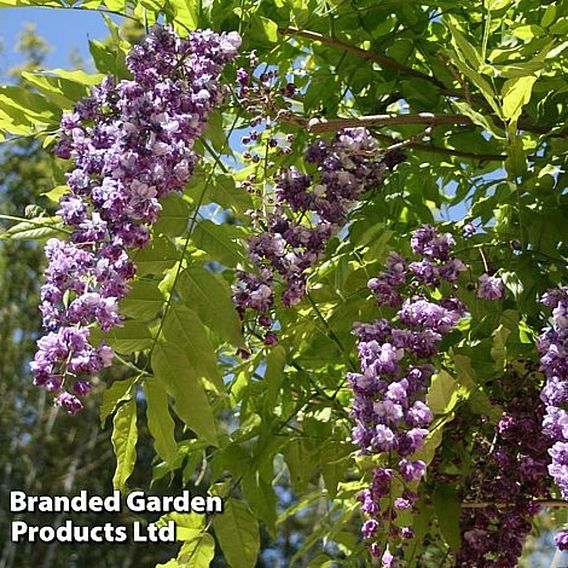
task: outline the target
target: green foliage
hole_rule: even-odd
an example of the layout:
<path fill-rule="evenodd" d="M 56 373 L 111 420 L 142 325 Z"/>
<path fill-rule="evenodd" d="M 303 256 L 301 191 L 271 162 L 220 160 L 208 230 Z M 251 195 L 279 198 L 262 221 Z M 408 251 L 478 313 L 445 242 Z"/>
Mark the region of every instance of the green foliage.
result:
<path fill-rule="evenodd" d="M 212 410 L 203 384 L 185 353 L 179 350 L 179 346 L 174 343 L 157 343 L 152 356 L 152 366 L 156 380 L 160 383 L 175 400 L 174 408 L 177 414 L 189 428 L 204 440 L 213 446 L 218 446 L 218 435 Z"/>
<path fill-rule="evenodd" d="M 260 543 L 258 521 L 243 502 L 233 499 L 226 500 L 223 514 L 215 517 L 213 525 L 219 543 L 227 561 L 231 568 L 253 568 L 256 564 Z"/>
<path fill-rule="evenodd" d="M 117 465 L 113 479 L 113 484 L 116 489 L 124 491 L 128 479 L 132 474 L 136 461 L 136 446 L 138 438 L 137 419 L 137 406 L 135 401 L 129 400 L 119 407 L 114 416 L 113 423 L 113 427 L 112 442 L 117 461 Z"/>

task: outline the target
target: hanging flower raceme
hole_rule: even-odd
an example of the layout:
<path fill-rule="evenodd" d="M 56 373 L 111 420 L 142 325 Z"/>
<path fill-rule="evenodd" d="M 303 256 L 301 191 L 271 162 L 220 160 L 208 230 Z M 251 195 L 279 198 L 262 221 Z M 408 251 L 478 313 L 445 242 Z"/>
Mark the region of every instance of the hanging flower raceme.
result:
<path fill-rule="evenodd" d="M 348 211 L 364 192 L 380 184 L 389 168 L 393 167 L 405 157 L 401 152 L 380 155 L 376 141 L 365 128 L 341 130 L 330 142 L 320 138 L 310 145 L 305 154 L 306 162 L 317 166 L 317 171 L 312 175 L 304 174 L 294 167 L 288 168 L 282 172 L 276 182 L 272 209 L 263 220 L 266 229 L 260 234 L 249 239 L 248 246 L 251 259 L 258 268 L 257 274 L 242 272 L 238 273 L 238 282 L 233 288 L 234 300 L 243 320 L 249 310 L 258 318 L 256 323 L 268 329 L 273 323 L 270 312 L 275 302 L 274 292 L 276 282 L 281 281 L 284 285 L 281 302 L 288 307 L 298 304 L 305 295 L 308 272 L 323 256 L 327 242 L 346 224 Z M 270 341 L 274 334 L 270 333 L 265 337 Z"/>
<path fill-rule="evenodd" d="M 535 385 L 533 369 L 529 363 L 525 373 L 511 371 L 499 378 L 493 391 L 492 403 L 503 408 L 503 414 L 495 426 L 489 421 L 474 416 L 468 425 L 461 415 L 450 427 L 448 434 L 449 443 L 464 451 L 462 446 L 475 424 L 475 433 L 472 438 L 472 446 L 467 448 L 467 456 L 478 456 L 470 466 L 470 473 L 463 488 L 464 500 L 481 506 L 473 507 L 463 506 L 460 521 L 462 538 L 457 560 L 457 565 L 478 568 L 490 566 L 512 567 L 518 564 L 526 538 L 532 527 L 532 519 L 541 509 L 538 500 L 550 499 L 550 487 L 552 483 L 547 471 L 550 459 L 547 453 L 547 440 L 539 431 L 546 406 L 538 398 L 538 390 Z"/>
<path fill-rule="evenodd" d="M 388 565 L 391 555 L 388 549 L 382 550 L 377 543 L 381 533 L 388 539 L 411 538 L 413 529 L 396 527 L 393 523 L 398 511 L 411 510 L 418 497 L 414 487 L 426 472 L 426 463 L 413 455 L 423 447 L 433 415 L 426 403 L 426 394 L 431 376 L 436 372 L 431 359 L 437 354 L 440 342 L 457 324 L 465 314 L 465 308 L 457 298 L 447 296 L 435 301 L 433 292 L 438 291 L 442 281 L 454 282 L 467 267 L 452 255 L 453 239 L 450 234 L 438 234 L 432 226 L 425 226 L 414 232 L 411 241 L 412 251 L 421 258 L 409 263 L 396 253 L 389 254 L 386 270 L 367 284 L 380 305 L 399 309 L 392 320 L 380 319 L 371 323 L 355 324 L 354 332 L 359 338 L 358 351 L 362 373 L 350 373 L 347 378 L 354 393 L 351 414 L 355 421 L 353 440 L 359 446 L 361 455 L 384 454 L 387 465 L 373 469 L 372 485 L 358 496 L 363 510 L 368 517 L 362 528 L 363 537 L 371 542 L 370 551 L 375 556 L 383 556 L 383 565 Z M 403 484 L 403 491 L 394 499 L 383 499 L 393 496 L 393 483 Z"/>
<path fill-rule="evenodd" d="M 566 409 L 568 404 L 568 285 L 560 288 L 551 290 L 545 294 L 542 300 L 543 304 L 552 309 L 552 323 L 541 334 L 538 341 L 538 347 L 541 359 L 541 370 L 545 373 L 546 383 L 541 393 L 541 399 L 546 405 L 546 411 L 543 422 L 544 433 L 553 444 L 549 451 L 552 461 L 549 467 L 549 472 L 559 489 L 564 500 L 568 500 L 568 413 Z M 556 544 L 563 550 L 568 550 L 568 531 L 562 531 L 557 535 Z"/>
<path fill-rule="evenodd" d="M 224 66 L 235 58 L 241 39 L 236 32 L 218 34 L 209 30 L 193 32 L 183 40 L 169 27 L 156 26 L 145 39 L 127 54 L 126 63 L 134 79 L 115 82 L 110 76 L 78 103 L 73 113 L 64 115 L 61 122 L 63 133 L 55 151 L 59 157 L 72 160 L 74 168 L 67 176 L 68 191 L 61 199 L 58 213 L 73 232 L 69 243 L 51 238 L 45 247 L 49 263 L 41 293 L 41 307 L 44 327 L 50 332 L 38 341 L 38 350 L 31 364 L 35 383 L 57 394 L 55 401 L 73 415 L 83 407 L 80 398 L 91 390 L 90 378 L 112 362 L 112 350 L 105 344 L 95 348 L 89 341 L 91 325 L 96 324 L 105 332 L 121 322 L 117 301 L 126 295 L 136 269 L 128 255 L 128 249 L 144 247 L 150 238 L 149 227 L 157 220 L 160 209 L 159 198 L 173 191 L 181 191 L 190 177 L 198 157 L 192 148 L 196 138 L 205 130 L 208 113 L 222 101 L 225 91 L 219 81 Z"/>

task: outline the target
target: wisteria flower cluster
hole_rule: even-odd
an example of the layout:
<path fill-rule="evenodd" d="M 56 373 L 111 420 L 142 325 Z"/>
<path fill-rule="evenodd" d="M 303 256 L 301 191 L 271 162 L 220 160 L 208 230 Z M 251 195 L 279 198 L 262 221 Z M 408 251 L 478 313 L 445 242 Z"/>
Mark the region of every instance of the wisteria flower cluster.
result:
<path fill-rule="evenodd" d="M 315 165 L 316 171 L 312 175 L 303 173 L 294 167 L 287 168 L 280 174 L 274 189 L 274 206 L 263 220 L 266 230 L 248 240 L 249 254 L 259 273 L 238 272 L 238 283 L 233 287 L 234 299 L 243 320 L 249 309 L 255 313 L 261 326 L 269 329 L 273 323 L 270 313 L 275 301 L 275 284 L 279 280 L 285 284 L 281 302 L 288 307 L 298 304 L 305 295 L 308 272 L 322 257 L 327 243 L 346 223 L 348 211 L 355 201 L 366 191 L 378 185 L 384 178 L 386 171 L 404 158 L 400 153 L 380 155 L 376 142 L 365 128 L 343 129 L 330 141 L 318 139 L 309 146 L 305 153 L 306 163 Z M 275 340 L 274 332 L 269 332 L 265 341 L 270 343 Z"/>
<path fill-rule="evenodd" d="M 549 451 L 552 461 L 549 467 L 549 472 L 559 489 L 564 500 L 568 500 L 568 414 L 567 410 L 568 400 L 568 285 L 548 291 L 541 300 L 546 306 L 552 309 L 552 322 L 539 337 L 538 344 L 541 366 L 546 378 L 546 383 L 541 393 L 541 399 L 546 405 L 546 412 L 543 422 L 544 433 L 553 444 Z M 560 531 L 556 538 L 557 545 L 563 550 L 568 550 L 568 531 Z"/>
<path fill-rule="evenodd" d="M 458 565 L 474 568 L 484 568 L 491 566 L 498 568 L 508 568 L 517 565 L 525 540 L 531 529 L 533 516 L 540 510 L 540 505 L 534 500 L 549 498 L 551 481 L 546 470 L 551 460 L 547 453 L 547 440 L 541 435 L 540 428 L 546 406 L 538 399 L 538 388 L 529 364 L 529 369 L 522 373 L 511 371 L 499 378 L 494 389 L 491 403 L 503 407 L 503 414 L 495 427 L 478 416 L 472 447 L 467 454 L 479 457 L 471 466 L 471 473 L 464 488 L 464 501 L 481 505 L 474 508 L 463 506 L 460 521 L 462 542 L 458 557 Z M 455 446 L 464 442 L 468 432 L 462 427 L 466 421 L 457 419 L 452 425 L 448 434 L 449 442 Z M 471 432 L 472 422 L 467 426 Z"/>
<path fill-rule="evenodd" d="M 378 467 L 373 470 L 371 486 L 359 495 L 363 512 L 369 517 L 363 525 L 362 532 L 365 539 L 375 541 L 381 528 L 386 527 L 387 538 L 413 538 L 412 528 L 406 527 L 401 529 L 393 524 L 398 511 L 412 509 L 418 497 L 413 487 L 425 475 L 426 463 L 412 456 L 423 447 L 433 415 L 425 400 L 430 378 L 436 372 L 431 360 L 437 354 L 440 342 L 456 325 L 466 312 L 465 307 L 457 298 L 446 296 L 434 301 L 432 291 L 438 290 L 442 281 L 455 282 L 466 266 L 452 255 L 454 240 L 450 233 L 440 234 L 431 226 L 424 226 L 413 233 L 411 240 L 411 249 L 420 259 L 409 263 L 397 253 L 390 253 L 385 271 L 367 283 L 380 305 L 399 309 L 392 321 L 381 319 L 371 323 L 355 324 L 354 332 L 359 338 L 358 351 L 362 373 L 350 373 L 347 378 L 354 393 L 351 414 L 355 421 L 353 440 L 359 446 L 361 455 L 384 454 L 389 464 L 385 467 Z M 370 553 L 375 556 L 382 556 L 383 565 L 387 565 L 392 555 L 389 550 L 382 551 L 376 541 L 370 543 Z M 392 495 L 394 482 L 404 484 L 402 495 L 386 505 L 380 501 Z"/>
<path fill-rule="evenodd" d="M 67 176 L 68 192 L 61 198 L 58 213 L 72 230 L 70 242 L 50 238 L 45 249 L 49 263 L 41 293 L 41 309 L 44 327 L 49 333 L 38 341 L 38 350 L 31 364 L 35 383 L 56 394 L 55 403 L 75 415 L 83 406 L 81 399 L 92 387 L 91 378 L 112 361 L 112 350 L 106 345 L 94 346 L 89 342 L 91 325 L 96 324 L 105 332 L 121 322 L 117 301 L 126 295 L 136 269 L 128 254 L 128 249 L 144 247 L 150 238 L 149 227 L 157 220 L 160 209 L 159 199 L 170 192 L 182 190 L 192 173 L 197 157 L 193 147 L 195 140 L 205 129 L 208 113 L 223 100 L 225 91 L 219 81 L 224 66 L 235 58 L 241 40 L 236 32 L 218 34 L 209 30 L 192 32 L 187 39 L 182 39 L 169 27 L 156 26 L 142 42 L 131 50 L 125 61 L 134 78 L 117 82 L 110 76 L 78 103 L 72 113 L 63 115 L 61 123 L 63 133 L 55 151 L 59 157 L 72 160 L 74 168 Z"/>

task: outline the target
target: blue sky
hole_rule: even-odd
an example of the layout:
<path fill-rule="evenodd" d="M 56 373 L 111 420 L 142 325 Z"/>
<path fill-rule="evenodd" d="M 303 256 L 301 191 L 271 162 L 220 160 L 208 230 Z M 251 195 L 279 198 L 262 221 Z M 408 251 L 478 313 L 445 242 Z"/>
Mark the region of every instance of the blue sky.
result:
<path fill-rule="evenodd" d="M 21 62 L 21 56 L 14 50 L 18 34 L 28 22 L 36 25 L 37 32 L 53 47 L 46 61 L 46 68 L 63 67 L 70 67 L 69 60 L 69 54 L 73 49 L 77 49 L 88 63 L 90 59 L 88 49 L 88 39 L 103 39 L 107 34 L 107 28 L 100 14 L 95 12 L 41 8 L 0 8 L 0 38 L 2 38 L 3 50 L 0 54 L 0 72 L 4 72 L 11 67 Z"/>

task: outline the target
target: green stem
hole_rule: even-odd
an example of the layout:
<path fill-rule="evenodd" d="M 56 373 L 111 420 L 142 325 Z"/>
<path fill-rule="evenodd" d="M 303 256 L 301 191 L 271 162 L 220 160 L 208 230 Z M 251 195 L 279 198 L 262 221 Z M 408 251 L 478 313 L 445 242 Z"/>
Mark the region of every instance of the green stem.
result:
<path fill-rule="evenodd" d="M 345 348 L 336 334 L 325 319 L 309 293 L 307 293 L 306 296 L 311 305 L 315 311 L 318 317 L 325 327 L 327 331 L 328 336 L 336 343 L 342 353 L 347 356 Z M 352 361 L 348 357 L 347 360 L 348 364 L 353 371 L 355 371 L 355 367 Z"/>
<path fill-rule="evenodd" d="M 196 204 L 194 211 L 182 249 L 181 256 L 176 271 L 172 285 L 157 332 L 154 338 L 148 355 L 147 366 L 151 364 L 151 357 L 160 337 L 173 300 L 175 289 L 183 268 L 183 261 L 186 255 L 194 228 L 195 228 L 199 211 L 204 199 L 207 188 L 215 172 L 215 165 L 212 169 L 206 180 L 202 191 Z M 237 114 L 229 131 L 229 137 L 238 119 Z"/>

